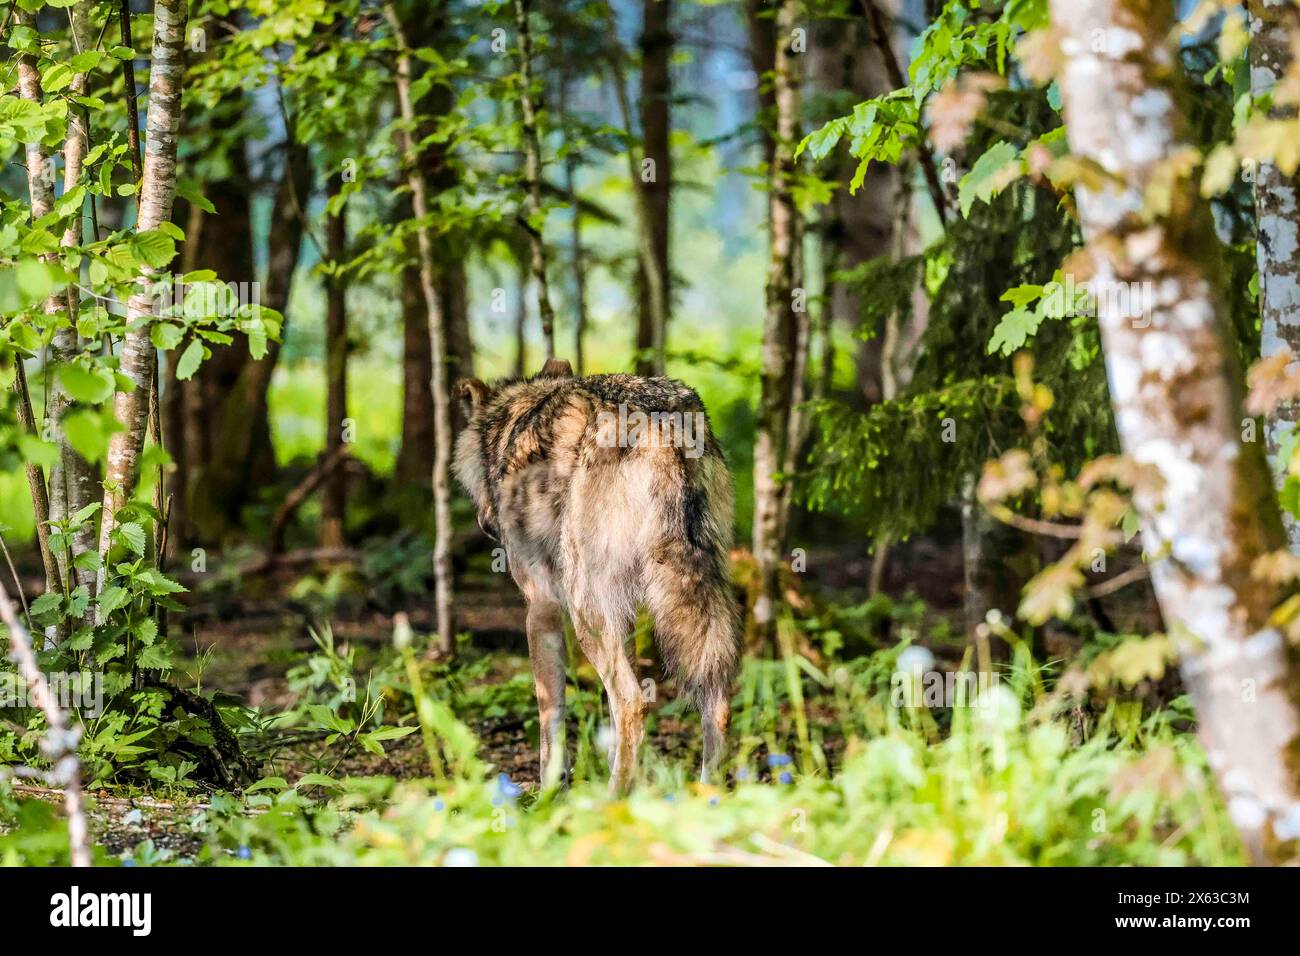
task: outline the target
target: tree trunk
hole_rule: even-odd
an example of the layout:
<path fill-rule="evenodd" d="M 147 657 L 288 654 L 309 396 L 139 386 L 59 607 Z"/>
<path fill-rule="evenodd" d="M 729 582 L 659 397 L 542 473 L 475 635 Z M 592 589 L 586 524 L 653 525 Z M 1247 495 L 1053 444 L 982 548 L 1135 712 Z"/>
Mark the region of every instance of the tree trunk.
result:
<path fill-rule="evenodd" d="M 1194 147 L 1171 80 L 1181 68 L 1168 40 L 1175 26 L 1171 0 L 1137 5 L 1118 0 L 1052 0 L 1050 12 L 1069 54 L 1060 81 L 1070 147 L 1081 160 L 1098 163 L 1110 178 L 1101 191 L 1078 189 L 1078 207 L 1094 289 L 1129 290 L 1129 295 L 1098 294 L 1102 342 L 1119 436 L 1125 454 L 1164 480 L 1139 482 L 1133 494 L 1156 596 L 1180 656 L 1181 672 L 1197 713 L 1206 754 L 1228 801 L 1228 811 L 1256 862 L 1294 861 L 1300 830 L 1300 767 L 1297 763 L 1300 675 L 1284 637 L 1269 619 L 1286 592 L 1252 574 L 1253 562 L 1286 542 L 1263 450 L 1240 436 L 1242 376 L 1230 338 L 1213 250 L 1217 247 L 1210 216 L 1191 178 L 1176 179 L 1163 214 L 1144 213 L 1150 184 L 1167 185 L 1165 159 Z"/>
<path fill-rule="evenodd" d="M 427 220 L 429 209 L 426 184 L 415 145 L 409 132 L 400 133 L 401 150 L 416 220 L 420 283 L 428 318 L 431 360 L 431 389 L 434 407 L 434 435 L 435 449 L 432 479 L 435 525 L 434 563 L 435 581 L 435 608 L 440 651 L 449 658 L 455 650 L 452 616 L 452 571 L 450 555 L 452 529 L 450 474 L 452 427 L 447 370 L 447 331 L 435 283 L 434 244 Z M 409 130 L 414 126 L 415 110 L 411 92 L 411 58 L 400 22 L 391 4 L 385 4 L 384 12 L 398 44 L 398 64 L 396 82 L 400 113 Z M 538 292 L 544 296 L 545 285 Z"/>
<path fill-rule="evenodd" d="M 25 466 L 32 502 L 38 544 L 45 573 L 47 590 L 63 592 L 59 561 L 50 548 L 50 507 L 44 472 L 40 466 L 28 461 Z M 43 146 L 38 142 L 25 144 L 25 157 L 32 217 L 34 221 L 50 213 L 54 202 L 54 171 L 50 159 Z M 15 373 L 13 388 L 17 395 L 19 424 L 24 431 L 35 434 L 37 430 L 22 355 L 14 354 Z M 35 58 L 25 54 L 18 58 L 18 85 L 21 98 L 37 105 L 41 104 L 43 96 L 40 77 Z M 15 23 L 35 29 L 35 20 L 32 14 L 14 7 Z"/>
<path fill-rule="evenodd" d="M 56 376 L 51 383 L 45 416 L 49 424 L 51 439 L 58 445 L 59 461 L 50 473 L 50 517 L 54 520 L 65 520 L 93 502 L 98 489 L 97 470 L 74 450 L 64 433 L 61 420 L 73 407 Z M 77 283 L 69 284 L 63 296 L 55 296 L 47 306 L 46 312 L 68 311 L 69 323 L 56 329 L 51 343 L 53 358 L 60 364 L 70 361 L 80 350 L 81 344 L 76 327 L 80 304 L 80 293 Z M 77 185 L 90 141 L 86 113 L 70 109 L 64 151 L 64 194 Z M 81 53 L 93 44 L 88 22 L 88 3 L 78 3 L 68 11 L 75 50 Z M 74 535 L 71 552 L 72 558 L 95 548 L 94 524 L 89 522 Z M 66 555 L 57 555 L 61 560 L 61 576 L 75 585 L 93 586 L 94 571 L 67 567 Z M 82 216 L 79 209 L 65 228 L 60 245 L 66 248 L 82 243 Z M 75 75 L 68 89 L 69 95 L 84 95 L 89 74 L 80 73 Z"/>
<path fill-rule="evenodd" d="M 638 351 L 638 367 L 643 373 L 663 374 L 663 334 L 667 321 L 666 274 L 660 269 L 660 260 L 656 258 L 647 178 L 637 160 L 635 150 L 629 145 L 626 154 L 632 188 L 637 227 L 639 276 L 641 281 L 640 292 L 649 311 L 649 334 L 652 350 L 649 363 Z M 613 8 L 607 1 L 605 9 L 608 32 L 611 38 L 609 58 L 609 68 L 622 122 L 629 140 L 634 136 L 632 112 L 622 60 L 623 52 L 617 41 L 617 24 Z M 638 345 L 642 334 L 638 330 Z M 639 329 L 644 323 L 639 319 Z"/>
<path fill-rule="evenodd" d="M 176 152 L 184 68 L 184 37 L 188 6 L 181 0 L 156 0 L 155 9 L 149 99 L 146 127 L 147 144 L 139 193 L 137 230 L 144 233 L 170 220 L 176 185 Z M 127 309 L 129 322 L 135 325 L 124 335 L 119 370 L 132 382 L 132 390 L 115 395 L 114 412 L 123 430 L 112 435 L 108 450 L 99 547 L 100 558 L 107 558 L 118 510 L 132 498 L 139 476 L 139 462 L 149 410 L 149 393 L 154 374 L 156 357 L 149 330 L 155 302 L 146 290 L 130 296 Z M 106 563 L 97 574 L 97 586 L 102 589 L 106 574 Z M 141 273 L 146 284 L 157 273 L 146 266 Z"/>
<path fill-rule="evenodd" d="M 229 345 L 213 345 L 211 355 L 188 382 L 180 383 L 202 414 L 189 422 L 202 428 L 203 457 L 187 461 L 187 489 L 175 488 L 187 503 L 185 510 L 196 543 L 208 547 L 219 547 L 237 523 L 251 487 L 246 477 L 257 410 L 250 406 L 231 408 L 229 400 L 252 361 L 247 340 L 240 335 Z M 242 141 L 234 142 L 227 151 L 229 176 L 206 184 L 205 193 L 217 211 L 210 214 L 191 208 L 187 238 L 199 266 L 215 271 L 220 282 L 248 283 L 255 279 L 250 172 Z M 219 130 L 230 130 L 238 121 L 239 93 L 224 98 L 220 118 L 212 125 Z M 243 448 L 241 443 L 223 444 L 223 433 L 237 424 L 251 446 Z M 234 421 L 227 421 L 226 413 L 234 411 Z"/>
<path fill-rule="evenodd" d="M 577 161 L 573 151 L 568 151 L 564 160 L 566 198 L 571 208 L 570 233 L 570 262 L 573 274 L 574 294 L 574 366 L 579 377 L 585 374 L 585 358 L 584 339 L 587 322 L 587 269 L 582 234 L 582 213 L 578 200 L 576 185 Z M 563 122 L 567 117 L 567 92 L 570 80 L 566 76 L 561 80 L 559 108 Z"/>
<path fill-rule="evenodd" d="M 870 163 L 862 187 L 851 195 L 847 185 L 858 161 L 841 152 L 836 159 L 835 178 L 841 181 L 825 212 L 828 218 L 824 234 L 825 262 L 829 272 L 848 271 L 892 251 L 894 224 L 900 212 L 899 179 L 896 168 L 886 163 Z M 891 90 L 891 80 L 879 44 L 873 41 L 873 27 L 866 18 L 829 20 L 818 26 L 808 55 L 816 84 L 826 95 L 849 89 L 857 100 L 866 100 Z M 881 325 L 857 345 L 856 365 L 861 400 L 868 406 L 883 400 L 883 347 L 885 328 Z M 825 289 L 825 302 L 830 314 L 827 329 L 833 328 L 836 321 L 853 330 L 862 325 L 860 290 L 852 285 L 832 278 Z"/>
<path fill-rule="evenodd" d="M 754 510 L 753 547 L 759 578 L 753 611 L 756 630 L 767 636 L 773 629 L 785 532 L 783 519 L 785 494 L 778 475 L 785 462 L 792 403 L 795 393 L 800 320 L 794 309 L 798 229 L 797 212 L 791 191 L 799 109 L 799 86 L 797 60 L 789 45 L 799 9 L 795 0 L 782 0 L 777 9 L 774 72 L 775 125 L 769 175 L 769 222 L 770 242 L 762 352 L 762 366 L 754 458 Z"/>
<path fill-rule="evenodd" d="M 1266 358 L 1288 348 L 1293 356 L 1300 357 L 1300 206 L 1300 176 L 1286 176 L 1272 163 L 1260 163 L 1255 171 L 1254 192 L 1257 226 L 1257 257 L 1261 330 L 1261 356 Z M 1299 36 L 1300 17 L 1294 4 L 1271 4 L 1253 0 L 1248 5 L 1252 22 L 1250 57 L 1252 94 L 1258 97 L 1270 92 L 1292 63 L 1291 36 Z M 1265 434 L 1274 474 L 1279 481 L 1283 479 L 1287 463 L 1279 457 L 1281 444 L 1300 419 L 1300 402 L 1285 401 L 1268 417 Z M 1284 520 L 1291 550 L 1300 554 L 1300 523 L 1284 512 Z M 1275 118 L 1294 119 L 1295 110 L 1273 107 Z"/>
<path fill-rule="evenodd" d="M 524 260 L 521 256 L 516 261 L 516 310 L 514 318 L 514 360 L 512 374 L 518 379 L 525 375 L 527 356 L 527 341 L 526 330 L 528 315 L 527 300 L 528 268 Z"/>
<path fill-rule="evenodd" d="M 268 341 L 266 354 L 260 359 L 246 361 L 221 405 L 215 411 L 215 430 L 211 437 L 211 466 L 207 472 L 215 494 L 227 503 L 229 516 L 236 518 L 252 489 L 265 486 L 274 476 L 275 462 L 270 427 L 268 395 L 288 323 L 287 310 L 304 234 L 304 218 L 311 188 L 311 163 L 308 147 L 289 141 L 277 189 L 268 238 L 268 260 L 265 279 L 261 286 L 261 304 L 285 316 L 280 341 Z M 173 458 L 183 454 L 179 442 L 172 441 Z M 175 536 L 180 529 L 173 528 L 170 533 Z"/>
<path fill-rule="evenodd" d="M 670 228 L 672 169 L 670 142 L 671 132 L 671 82 L 670 67 L 675 40 L 670 30 L 671 0 L 643 0 L 642 58 L 640 108 L 643 145 L 643 166 L 640 172 L 640 188 L 644 192 L 649 249 L 653 264 L 653 277 L 643 263 L 639 271 L 639 306 L 636 348 L 638 375 L 660 375 L 664 374 L 666 329 L 671 307 Z"/>
<path fill-rule="evenodd" d="M 325 458 L 334 457 L 345 442 L 344 423 L 348 416 L 347 405 L 348 335 L 346 300 L 347 284 L 345 278 L 334 272 L 327 279 L 327 307 L 325 337 L 326 405 Z M 336 467 L 326 481 L 322 501 L 320 544 L 322 548 L 341 548 L 344 544 L 344 524 L 346 504 L 346 470 Z M 340 207 L 336 213 L 327 216 L 326 254 L 332 266 L 338 269 L 347 259 L 346 207 Z M 335 173 L 330 176 L 327 186 L 327 199 L 331 201 L 340 195 L 343 183 L 341 174 Z"/>
<path fill-rule="evenodd" d="M 526 215 L 523 225 L 529 241 L 531 270 L 536 285 L 546 358 L 552 358 L 555 354 L 554 313 L 550 301 L 543 231 L 543 215 L 541 199 L 541 182 L 542 168 L 536 104 L 533 99 L 532 42 L 529 13 L 533 0 L 514 0 L 520 75 L 520 96 Z"/>
<path fill-rule="evenodd" d="M 403 409 L 401 446 L 395 469 L 395 482 L 398 487 L 416 486 L 428 489 L 433 466 L 434 445 L 433 406 L 430 384 L 432 376 L 428 316 L 423 299 L 418 266 L 408 266 L 403 269 L 400 279 L 401 283 L 403 334 Z"/>

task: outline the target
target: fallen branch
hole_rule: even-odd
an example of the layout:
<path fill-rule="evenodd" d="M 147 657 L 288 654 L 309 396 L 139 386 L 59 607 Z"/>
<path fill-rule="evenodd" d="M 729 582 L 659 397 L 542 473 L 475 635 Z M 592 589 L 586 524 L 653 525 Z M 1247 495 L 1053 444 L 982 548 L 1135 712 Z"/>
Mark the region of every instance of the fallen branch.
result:
<path fill-rule="evenodd" d="M 0 582 L 0 618 L 7 627 L 9 635 L 9 655 L 29 688 L 35 702 L 45 715 L 47 728 L 42 748 L 53 769 L 45 776 L 48 781 L 62 790 L 67 815 L 71 862 L 74 867 L 89 867 L 91 863 L 80 780 L 80 765 L 76 750 L 80 737 L 80 728 L 70 728 L 55 698 L 45 675 L 37 665 L 29 633 L 16 616 L 15 609 L 4 586 Z"/>
<path fill-rule="evenodd" d="M 1149 571 L 1147 565 L 1143 564 L 1134 567 L 1088 589 L 1086 593 L 1088 598 L 1099 598 L 1114 593 L 1131 584 L 1149 577 Z"/>
<path fill-rule="evenodd" d="M 297 486 L 291 490 L 273 516 L 269 538 L 267 560 L 274 559 L 283 549 L 283 541 L 286 527 L 298 509 L 348 457 L 348 445 L 342 444 L 320 458 L 316 464 Z"/>
<path fill-rule="evenodd" d="M 240 567 L 238 573 L 242 576 L 256 575 L 278 568 L 290 567 L 335 562 L 357 562 L 362 554 L 358 550 L 347 548 L 317 547 L 288 552 L 267 553 Z"/>

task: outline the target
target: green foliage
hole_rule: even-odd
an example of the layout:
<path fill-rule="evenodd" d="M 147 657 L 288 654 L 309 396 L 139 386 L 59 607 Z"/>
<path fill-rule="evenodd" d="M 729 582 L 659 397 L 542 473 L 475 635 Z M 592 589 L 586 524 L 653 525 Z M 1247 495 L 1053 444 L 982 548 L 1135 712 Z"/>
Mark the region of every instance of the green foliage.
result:
<path fill-rule="evenodd" d="M 828 862 L 840 864 L 1161 865 L 1238 863 L 1242 859 L 1194 739 L 1172 730 L 1181 709 L 1137 719 L 1117 705 L 1105 709 L 1082 742 L 1065 717 L 1054 717 L 1037 670 L 1023 656 L 980 706 L 950 711 L 947 731 L 936 739 L 934 717 L 925 707 L 898 707 L 894 701 L 898 652 L 893 650 L 820 672 L 798 659 L 805 687 L 833 711 L 831 725 L 845 734 L 848 744 L 832 773 L 798 770 L 790 685 L 780 662 L 749 662 L 741 679 L 735 721 L 740 742 L 735 785 L 727 790 L 683 784 L 684 769 L 655 759 L 634 794 L 622 800 L 608 796 L 601 766 L 593 767 L 558 798 L 538 799 L 487 767 L 438 782 L 310 775 L 295 783 L 271 779 L 241 801 L 215 800 L 204 821 L 209 843 L 200 856 L 209 862 L 308 865 L 588 865 Z"/>

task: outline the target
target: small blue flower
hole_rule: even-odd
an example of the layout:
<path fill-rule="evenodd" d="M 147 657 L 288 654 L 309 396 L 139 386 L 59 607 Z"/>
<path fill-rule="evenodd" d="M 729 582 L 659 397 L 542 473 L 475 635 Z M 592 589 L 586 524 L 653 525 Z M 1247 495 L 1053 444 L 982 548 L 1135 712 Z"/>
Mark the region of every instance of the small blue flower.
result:
<path fill-rule="evenodd" d="M 239 860 L 251 860 L 251 849 L 246 845 L 242 845 L 237 848 L 236 855 Z"/>
<path fill-rule="evenodd" d="M 780 774 L 778 779 L 781 784 L 789 784 L 793 783 L 794 779 L 793 775 L 789 771 L 785 771 Z"/>
<path fill-rule="evenodd" d="M 720 803 L 720 798 L 715 795 L 710 797 L 708 804 L 711 807 L 717 807 Z"/>
<path fill-rule="evenodd" d="M 505 773 L 500 773 L 497 778 L 497 787 L 499 795 L 507 799 L 513 800 L 523 792 L 521 788 L 512 782 L 509 776 Z"/>
<path fill-rule="evenodd" d="M 665 801 L 670 803 L 675 801 L 675 794 L 669 793 L 664 796 Z"/>
<path fill-rule="evenodd" d="M 736 771 L 736 779 L 741 782 L 747 782 L 750 778 L 750 774 L 748 768 L 742 768 Z"/>
<path fill-rule="evenodd" d="M 777 753 L 779 754 L 769 754 L 767 757 L 767 763 L 770 768 L 774 768 L 791 764 L 794 761 L 790 755 Z"/>
<path fill-rule="evenodd" d="M 133 867 L 137 865 L 136 861 L 134 859 L 128 858 L 123 861 L 123 866 L 128 867 Z"/>
<path fill-rule="evenodd" d="M 440 797 L 434 801 L 433 807 L 436 811 L 440 811 L 444 810 L 446 806 L 444 801 Z"/>

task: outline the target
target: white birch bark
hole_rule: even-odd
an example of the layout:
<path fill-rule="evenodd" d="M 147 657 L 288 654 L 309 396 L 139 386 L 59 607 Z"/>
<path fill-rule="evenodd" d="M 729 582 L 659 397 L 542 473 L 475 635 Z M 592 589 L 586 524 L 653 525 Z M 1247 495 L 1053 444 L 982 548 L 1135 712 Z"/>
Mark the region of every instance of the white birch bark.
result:
<path fill-rule="evenodd" d="M 91 465 L 75 451 L 67 439 L 61 421 L 71 404 L 56 377 L 52 381 L 46 416 L 49 420 L 51 438 L 58 446 L 59 462 L 50 473 L 50 513 L 53 520 L 64 520 L 91 503 L 97 492 L 96 475 Z M 55 295 L 47 305 L 46 312 L 68 311 L 68 324 L 57 329 L 52 339 L 52 352 L 57 362 L 66 363 L 76 356 L 80 346 L 76 325 L 80 295 L 76 282 L 70 284 L 63 295 Z M 81 176 L 83 163 L 90 142 L 86 114 L 70 106 L 67 133 L 63 149 L 64 169 L 64 195 L 76 187 Z M 90 48 L 92 41 L 88 20 L 88 3 L 79 3 L 68 9 L 75 52 L 80 53 Z M 73 585 L 93 586 L 94 571 L 67 568 L 66 555 L 59 554 L 62 577 Z M 94 528 L 89 523 L 73 536 L 72 558 L 95 548 Z M 80 245 L 82 238 L 82 217 L 79 210 L 65 228 L 61 243 L 64 248 Z M 74 95 L 84 94 L 88 79 L 88 73 L 75 74 L 68 91 Z"/>
<path fill-rule="evenodd" d="M 1116 179 L 1100 190 L 1079 189 L 1078 206 L 1098 297 L 1103 348 L 1119 436 L 1126 455 L 1157 472 L 1162 481 L 1140 484 L 1133 494 L 1156 593 L 1198 716 L 1200 736 L 1234 822 L 1255 862 L 1294 861 L 1300 836 L 1300 788 L 1296 758 L 1300 727 L 1294 696 L 1300 682 L 1284 637 L 1268 620 L 1283 591 L 1252 576 L 1253 562 L 1285 541 L 1261 446 L 1241 440 L 1241 381 L 1213 262 L 1217 239 L 1194 182 L 1184 178 L 1174 183 L 1168 211 L 1154 218 L 1145 210 L 1148 186 L 1168 171 L 1161 163 L 1191 144 L 1171 81 L 1181 68 L 1169 43 L 1175 25 L 1171 0 L 1139 4 L 1128 0 L 1051 0 L 1051 11 L 1067 59 L 1060 80 L 1070 146 L 1075 155 L 1097 163 Z"/>
<path fill-rule="evenodd" d="M 75 867 L 90 867 L 92 858 L 88 844 L 83 794 L 81 787 L 81 768 L 76 749 L 81 736 L 79 727 L 70 727 L 44 673 L 40 669 L 35 656 L 31 636 L 18 618 L 6 589 L 0 584 L 0 619 L 8 631 L 9 655 L 29 689 L 34 703 L 42 710 L 46 719 L 45 741 L 42 748 L 54 766 L 46 778 L 50 784 L 63 790 L 65 809 L 67 815 L 71 865 Z"/>
<path fill-rule="evenodd" d="M 1261 163 L 1254 171 L 1254 192 L 1257 226 L 1257 259 L 1261 329 L 1261 354 L 1264 359 L 1285 349 L 1300 357 L 1300 210 L 1297 206 L 1299 176 L 1286 176 L 1272 163 Z M 1249 5 L 1251 33 L 1250 49 L 1251 91 L 1256 98 L 1271 92 L 1292 62 L 1291 33 L 1300 17 L 1294 5 L 1273 0 L 1252 0 Z M 1283 481 L 1287 462 L 1280 457 L 1281 444 L 1300 418 L 1300 403 L 1290 400 L 1282 402 L 1266 421 L 1265 434 L 1275 481 Z M 1300 554 L 1300 523 L 1283 513 L 1291 551 Z M 1294 117 L 1294 110 L 1273 109 L 1278 118 Z"/>
<path fill-rule="evenodd" d="M 171 218 L 177 175 L 176 155 L 184 66 L 184 39 L 187 16 L 186 0 L 157 0 L 155 5 L 144 157 L 138 204 L 137 232 L 153 230 Z M 127 302 L 128 327 L 121 350 L 120 371 L 132 381 L 134 389 L 115 395 L 114 412 L 123 429 L 112 436 L 108 449 L 99 548 L 101 559 L 108 555 L 118 510 L 131 498 L 139 479 L 139 465 L 148 419 L 150 390 L 156 364 L 156 352 L 150 338 L 150 326 L 156 303 L 147 286 L 158 273 L 148 266 L 141 269 L 140 286 Z M 102 566 L 97 576 L 97 588 L 102 588 L 107 572 Z"/>
<path fill-rule="evenodd" d="M 773 627 L 784 536 L 784 492 L 777 476 L 783 466 L 790 435 L 791 404 L 793 400 L 799 327 L 792 296 L 795 283 L 798 233 L 797 212 L 792 193 L 793 161 L 799 110 L 799 91 L 796 58 L 790 46 L 799 6 L 792 0 L 781 0 L 776 19 L 775 91 L 776 127 L 769 176 L 769 254 L 763 334 L 760 400 L 754 455 L 754 498 L 753 547 L 759 578 L 753 606 L 754 623 L 761 632 L 768 633 Z"/>
<path fill-rule="evenodd" d="M 63 590 L 58 560 L 50 549 L 49 504 L 44 470 L 37 464 L 26 462 L 25 469 L 32 501 L 37 539 L 45 573 L 47 589 L 58 592 Z M 32 219 L 36 220 L 50 213 L 54 205 L 54 167 L 43 145 L 38 142 L 25 144 L 25 157 Z M 19 94 L 22 99 L 39 105 L 43 97 L 40 76 L 35 59 L 28 54 L 18 57 L 17 67 Z M 15 356 L 15 375 L 13 387 L 18 396 L 20 425 L 27 431 L 35 433 L 37 429 L 21 356 Z M 14 7 L 15 23 L 35 29 L 33 14 Z"/>

